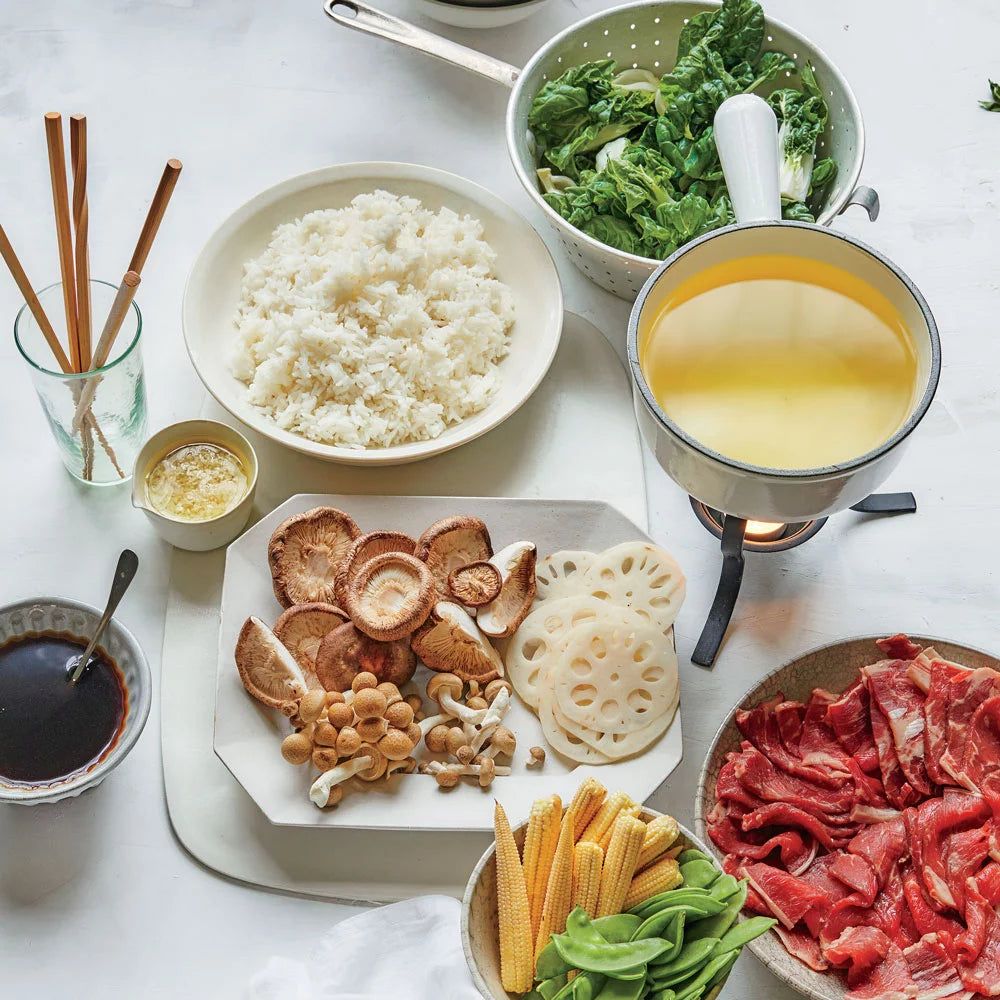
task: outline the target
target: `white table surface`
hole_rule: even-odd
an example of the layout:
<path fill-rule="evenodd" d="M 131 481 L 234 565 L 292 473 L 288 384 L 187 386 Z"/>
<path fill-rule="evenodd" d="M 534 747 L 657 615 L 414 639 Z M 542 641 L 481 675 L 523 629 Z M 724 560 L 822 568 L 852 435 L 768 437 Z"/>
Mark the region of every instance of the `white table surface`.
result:
<path fill-rule="evenodd" d="M 506 95 L 501 88 L 404 50 L 345 31 L 327 21 L 317 0 L 86 0 L 5 0 L 0 6 L 0 217 L 37 286 L 57 275 L 41 114 L 52 109 L 89 114 L 92 273 L 113 280 L 121 274 L 164 160 L 177 155 L 186 166 L 140 288 L 152 427 L 196 414 L 204 397 L 183 349 L 179 322 L 182 288 L 190 261 L 215 224 L 257 190 L 301 171 L 349 159 L 399 159 L 441 166 L 484 183 L 541 223 L 508 164 L 501 127 Z M 873 226 L 856 209 L 841 225 L 886 251 L 917 280 L 937 315 L 944 343 L 945 371 L 937 400 L 889 488 L 915 490 L 921 514 L 880 523 L 845 514 L 804 547 L 784 556 L 752 556 L 734 629 L 713 673 L 684 664 L 686 761 L 653 802 L 690 820 L 694 777 L 715 725 L 754 677 L 806 648 L 848 634 L 917 628 L 997 650 L 997 546 L 988 517 L 997 509 L 999 412 L 996 390 L 999 118 L 978 110 L 988 74 L 1000 74 L 992 0 L 964 0 L 960 6 L 927 0 L 768 0 L 766 10 L 819 42 L 852 82 L 866 117 L 870 145 L 863 179 L 881 192 L 884 216 Z M 98 792 L 52 807 L 0 809 L 0 959 L 5 995 L 13 997 L 234 997 L 268 953 L 297 954 L 351 908 L 269 894 L 226 882 L 192 862 L 172 838 L 162 792 L 156 699 L 148 727 L 130 758 Z M 8 375 L 0 401 L 1 509 L 4 535 L 0 601 L 50 593 L 100 603 L 120 547 L 137 549 L 143 568 L 119 615 L 138 634 L 158 674 L 169 552 L 130 506 L 126 489 L 87 490 L 63 472 L 9 332 L 0 343 L 0 364 Z M 653 468 L 648 479 L 652 534 L 673 549 L 690 575 L 690 597 L 677 628 L 682 654 L 689 654 L 715 589 L 716 545 L 697 525 L 679 491 Z M 553 32 L 603 5 L 595 0 L 555 0 L 526 23 L 490 33 L 442 29 L 453 38 L 519 64 Z M 568 305 L 620 342 L 628 307 L 591 285 L 559 257 Z M 729 995 L 791 997 L 747 955 L 734 973 Z M 12 283 L 0 275 L 0 313 L 10 325 L 20 302 Z M 408 16 L 408 0 L 387 0 L 386 8 Z"/>

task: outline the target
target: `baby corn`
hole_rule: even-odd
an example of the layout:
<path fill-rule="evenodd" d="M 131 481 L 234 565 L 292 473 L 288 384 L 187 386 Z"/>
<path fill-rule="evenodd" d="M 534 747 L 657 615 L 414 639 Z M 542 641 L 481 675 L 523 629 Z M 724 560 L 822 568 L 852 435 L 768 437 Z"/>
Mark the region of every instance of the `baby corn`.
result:
<path fill-rule="evenodd" d="M 506 991 L 524 993 L 531 990 L 534 976 L 534 959 L 526 881 L 518 851 L 508 819 L 501 805 L 497 802 L 495 808 L 496 873 L 502 985 Z"/>
<path fill-rule="evenodd" d="M 618 815 L 623 809 L 634 807 L 635 803 L 628 795 L 622 792 L 614 792 L 605 799 L 592 819 L 578 839 L 578 842 L 591 842 L 600 844 L 606 832 L 610 831 Z"/>
<path fill-rule="evenodd" d="M 682 878 L 677 861 L 671 858 L 664 858 L 633 877 L 622 907 L 623 910 L 628 910 L 656 894 L 677 888 L 682 882 Z"/>
<path fill-rule="evenodd" d="M 535 958 L 548 943 L 552 934 L 562 934 L 566 928 L 566 920 L 571 908 L 573 881 L 573 814 L 568 811 L 562 820 L 559 837 L 546 888 L 541 918 L 535 939 Z"/>
<path fill-rule="evenodd" d="M 595 778 L 587 777 L 579 786 L 568 808 L 574 815 L 574 840 L 578 842 L 584 832 L 601 807 L 607 796 L 607 790 Z"/>
<path fill-rule="evenodd" d="M 662 815 L 655 818 L 647 824 L 646 835 L 637 865 L 637 869 L 641 870 L 656 860 L 674 844 L 679 832 L 678 825 L 675 819 L 668 815 Z"/>
<path fill-rule="evenodd" d="M 623 815 L 635 817 L 639 817 L 641 810 L 641 806 L 634 804 L 621 809 L 616 819 Z M 613 831 L 613 822 L 601 838 L 599 844 L 604 852 L 607 853 Z"/>
<path fill-rule="evenodd" d="M 596 917 L 622 913 L 645 837 L 646 824 L 632 815 L 619 815 L 615 821 L 613 831 L 603 867 L 598 899 Z"/>
<path fill-rule="evenodd" d="M 577 905 L 582 906 L 591 920 L 595 917 L 599 891 L 604 853 L 598 845 L 591 843 L 581 843 L 574 846 L 573 861 L 573 881 L 571 910 Z"/>
<path fill-rule="evenodd" d="M 560 797 L 553 795 L 536 801 L 531 808 L 524 843 L 523 868 L 528 895 L 532 941 L 537 933 L 541 919 L 547 884 L 560 833 L 562 810 Z"/>

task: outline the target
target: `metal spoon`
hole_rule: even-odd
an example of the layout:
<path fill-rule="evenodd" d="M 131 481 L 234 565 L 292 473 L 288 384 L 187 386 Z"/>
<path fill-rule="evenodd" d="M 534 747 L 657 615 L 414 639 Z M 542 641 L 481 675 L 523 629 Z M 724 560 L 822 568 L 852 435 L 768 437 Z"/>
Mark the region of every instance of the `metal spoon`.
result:
<path fill-rule="evenodd" d="M 98 623 L 94 634 L 84 652 L 75 665 L 68 669 L 68 681 L 75 684 L 81 677 L 93 653 L 104 630 L 111 619 L 117 607 L 135 576 L 139 563 L 138 556 L 132 550 L 124 549 L 120 555 L 105 610 Z"/>

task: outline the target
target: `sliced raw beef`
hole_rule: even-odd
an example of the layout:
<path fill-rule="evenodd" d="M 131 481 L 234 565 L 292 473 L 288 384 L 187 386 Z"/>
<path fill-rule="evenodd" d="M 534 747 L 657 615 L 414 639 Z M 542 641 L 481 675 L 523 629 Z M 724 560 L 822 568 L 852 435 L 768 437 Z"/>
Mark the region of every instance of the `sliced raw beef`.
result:
<path fill-rule="evenodd" d="M 940 784 L 951 784 L 954 779 L 942 768 L 941 761 L 947 747 L 948 727 L 948 707 L 950 698 L 951 682 L 957 677 L 968 675 L 968 670 L 942 660 L 936 659 L 931 661 L 929 669 L 930 681 L 923 707 L 925 723 L 925 761 L 928 773 L 932 780 Z"/>
<path fill-rule="evenodd" d="M 846 777 L 850 775 L 849 758 L 839 741 L 835 732 L 827 719 L 828 708 L 838 700 L 838 696 L 821 689 L 814 689 L 805 713 L 799 747 L 800 754 L 803 764 L 813 766 L 834 774 L 841 774 Z"/>
<path fill-rule="evenodd" d="M 860 905 L 871 907 L 879 890 L 879 882 L 873 867 L 864 856 L 851 853 L 840 853 L 828 870 L 832 876 L 842 882 L 857 894 Z"/>
<path fill-rule="evenodd" d="M 901 660 L 887 660 L 862 668 L 870 696 L 887 719 L 892 736 L 897 758 L 908 783 L 923 796 L 932 795 L 933 789 L 925 764 L 923 694 L 908 676 L 906 663 Z"/>
<path fill-rule="evenodd" d="M 805 715 L 805 706 L 799 702 L 791 701 L 784 701 L 775 706 L 774 713 L 781 741 L 785 747 L 792 755 L 800 757 L 799 744 L 801 739 L 803 722 Z"/>
<path fill-rule="evenodd" d="M 784 927 L 779 922 L 773 929 L 780 939 L 788 952 L 815 971 L 824 971 L 829 968 L 829 964 L 824 958 L 818 942 L 811 932 L 806 930 L 796 929 L 790 930 Z"/>
<path fill-rule="evenodd" d="M 966 903 L 965 914 L 966 930 L 955 938 L 956 949 L 961 959 L 971 962 L 976 959 L 984 947 L 988 930 L 994 911 L 986 899 L 980 892 L 975 880 L 970 877 L 964 890 L 964 895 Z"/>
<path fill-rule="evenodd" d="M 849 1000 L 903 1000 L 917 996 L 919 990 L 911 975 L 903 951 L 890 942 L 885 957 L 880 961 L 866 970 L 852 982 L 848 979 L 852 990 L 847 996 Z"/>
<path fill-rule="evenodd" d="M 869 694 L 863 683 L 859 679 L 840 698 L 829 705 L 827 711 L 827 719 L 845 751 L 856 761 L 863 771 L 870 773 L 879 773 L 879 756 L 872 732 L 869 705 Z"/>
<path fill-rule="evenodd" d="M 786 826 L 797 827 L 816 838 L 828 850 L 835 850 L 846 845 L 858 831 L 857 825 L 852 823 L 836 824 L 825 822 L 815 815 L 793 806 L 782 803 L 770 803 L 745 814 L 740 821 L 744 833 L 765 827 L 778 826 Z"/>
<path fill-rule="evenodd" d="M 901 634 L 877 640 L 876 644 L 888 658 L 907 661 L 917 658 L 923 650 L 922 646 L 912 641 L 907 635 Z"/>
<path fill-rule="evenodd" d="M 992 908 L 985 906 L 979 911 L 985 925 L 982 932 L 983 944 L 981 950 L 975 959 L 969 960 L 960 959 L 958 965 L 962 983 L 965 988 L 989 997 L 1000 995 L 1000 920 Z M 971 901 L 973 889 L 969 888 L 968 896 Z"/>
<path fill-rule="evenodd" d="M 1000 766 L 1000 697 L 994 696 L 981 703 L 973 714 L 969 726 L 962 769 L 967 785 L 980 789 L 990 775 L 996 776 Z"/>
<path fill-rule="evenodd" d="M 866 926 L 848 927 L 834 942 L 826 947 L 823 952 L 825 958 L 830 964 L 840 967 L 851 967 L 853 973 L 859 978 L 861 973 L 882 961 L 888 953 L 892 943 L 882 931 L 874 927 Z"/>
<path fill-rule="evenodd" d="M 880 769 L 887 799 L 894 807 L 901 809 L 914 804 L 920 800 L 921 796 L 907 781 L 899 762 L 888 720 L 873 700 L 870 705 L 870 717 L 872 729 L 878 752 Z"/>
<path fill-rule="evenodd" d="M 905 949 L 903 953 L 908 965 L 911 977 L 918 987 L 920 1000 L 939 1000 L 962 990 L 962 983 L 957 970 L 942 942 L 935 933 L 924 936 L 916 943 Z"/>
<path fill-rule="evenodd" d="M 991 827 L 991 823 L 981 826 L 954 832 L 947 837 L 943 851 L 947 883 L 956 902 L 956 908 L 960 914 L 964 914 L 966 885 L 968 879 L 981 871 L 988 857 Z"/>
<path fill-rule="evenodd" d="M 840 855 L 840 852 L 818 856 L 814 863 L 801 875 L 801 879 L 817 891 L 823 893 L 825 900 L 823 906 L 809 911 L 803 919 L 811 934 L 816 937 L 820 935 L 824 924 L 834 906 L 852 895 L 848 886 L 830 874 L 830 869 Z"/>
<path fill-rule="evenodd" d="M 903 873 L 903 883 L 906 902 L 914 922 L 921 935 L 932 933 L 947 934 L 950 940 L 955 940 L 964 931 L 963 925 L 956 920 L 942 914 L 931 906 L 920 879 L 911 868 Z"/>
<path fill-rule="evenodd" d="M 850 853 L 864 857 L 873 867 L 880 886 L 884 886 L 898 861 L 908 856 L 908 850 L 905 824 L 901 815 L 891 821 L 869 826 L 861 830 L 849 843 L 847 849 Z"/>
<path fill-rule="evenodd" d="M 997 673 L 989 668 L 981 668 L 951 680 L 948 707 L 947 746 L 940 759 L 941 767 L 959 784 L 967 784 L 963 779 L 963 770 L 966 742 L 972 717 L 979 705 L 997 693 Z"/>
<path fill-rule="evenodd" d="M 781 772 L 759 751 L 751 746 L 732 759 L 734 776 L 747 791 L 764 802 L 785 802 L 821 816 L 848 813 L 853 799 L 853 790 L 846 786 L 838 790 L 830 789 L 798 776 Z"/>
<path fill-rule="evenodd" d="M 785 700 L 780 693 L 776 698 L 762 704 L 753 709 L 737 712 L 735 722 L 743 736 L 771 761 L 778 768 L 788 773 L 797 775 L 829 788 L 839 788 L 842 782 L 842 775 L 832 775 L 821 769 L 805 765 L 798 756 L 789 752 L 782 742 L 774 712 L 775 708 Z"/>
<path fill-rule="evenodd" d="M 775 851 L 780 852 L 781 864 L 788 870 L 793 872 L 814 856 L 816 841 L 809 835 L 807 844 L 799 830 L 784 830 L 757 843 L 746 838 L 734 817 L 728 815 L 709 826 L 709 836 L 720 850 L 727 854 L 754 860 L 764 860 Z"/>
<path fill-rule="evenodd" d="M 989 903 L 993 907 L 1000 906 L 1000 863 L 993 861 L 986 865 L 974 878 L 977 889 Z"/>
<path fill-rule="evenodd" d="M 750 885 L 763 900 L 771 912 L 785 927 L 792 929 L 809 910 L 824 903 L 825 895 L 800 878 L 763 863 L 755 863 L 741 869 L 741 876 L 747 878 Z"/>

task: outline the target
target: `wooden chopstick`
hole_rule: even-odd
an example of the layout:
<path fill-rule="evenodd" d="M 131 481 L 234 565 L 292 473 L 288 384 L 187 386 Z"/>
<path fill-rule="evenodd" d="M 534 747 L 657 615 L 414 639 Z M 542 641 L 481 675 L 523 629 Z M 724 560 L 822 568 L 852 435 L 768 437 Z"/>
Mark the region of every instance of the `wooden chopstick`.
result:
<path fill-rule="evenodd" d="M 74 371 L 81 372 L 81 361 L 77 319 L 76 289 L 65 158 L 61 115 L 55 111 L 45 114 L 45 126 L 62 283 L 62 287 L 71 362 Z"/>
<path fill-rule="evenodd" d="M 88 240 L 89 236 L 89 211 L 87 195 L 87 121 L 85 115 L 77 114 L 70 117 L 70 141 L 73 183 L 72 209 L 74 228 L 74 253 L 76 276 L 77 321 L 81 360 L 81 371 L 89 371 L 91 360 L 91 318 L 90 273 Z"/>
<path fill-rule="evenodd" d="M 124 276 L 117 293 L 93 356 L 93 370 L 97 370 L 106 364 L 115 340 L 133 300 L 141 279 L 138 273 L 129 270 Z M 93 400 L 100 378 L 94 377 L 87 379 L 75 411 L 70 433 L 77 433 Z"/>
<path fill-rule="evenodd" d="M 182 168 L 181 162 L 176 159 L 169 159 L 166 164 L 143 226 L 128 268 L 129 271 L 140 275 L 147 258 Z"/>
<path fill-rule="evenodd" d="M 4 230 L 0 225 L 0 254 L 7 266 L 19 290 L 35 319 L 59 366 L 65 374 L 73 371 L 71 363 L 64 350 L 28 279 Z"/>

